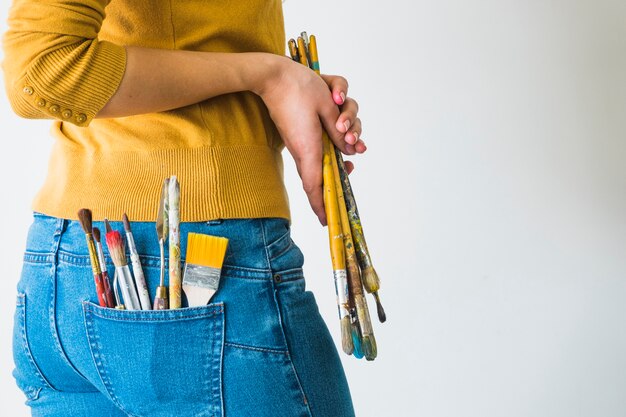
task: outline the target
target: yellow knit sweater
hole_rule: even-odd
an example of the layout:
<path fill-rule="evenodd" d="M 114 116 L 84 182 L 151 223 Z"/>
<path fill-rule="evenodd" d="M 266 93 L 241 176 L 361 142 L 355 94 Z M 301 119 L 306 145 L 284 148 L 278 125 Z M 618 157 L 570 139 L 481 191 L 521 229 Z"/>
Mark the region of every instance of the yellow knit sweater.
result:
<path fill-rule="evenodd" d="M 95 219 L 121 219 L 123 211 L 134 221 L 155 221 L 162 179 L 176 174 L 181 184 L 181 221 L 200 221 L 217 218 L 278 217 L 290 219 L 289 203 L 283 180 L 282 140 L 261 98 L 250 91 L 227 94 L 172 111 L 109 119 L 94 119 L 117 89 L 125 71 L 126 59 L 124 44 L 156 48 L 225 52 L 266 52 L 283 55 L 286 49 L 281 0 L 212 1 L 130 0 L 14 0 L 3 41 L 5 56 L 3 67 L 8 97 L 15 112 L 24 118 L 53 118 L 52 133 L 55 138 L 46 180 L 33 201 L 32 210 L 74 220 L 81 207 L 91 208 Z"/>

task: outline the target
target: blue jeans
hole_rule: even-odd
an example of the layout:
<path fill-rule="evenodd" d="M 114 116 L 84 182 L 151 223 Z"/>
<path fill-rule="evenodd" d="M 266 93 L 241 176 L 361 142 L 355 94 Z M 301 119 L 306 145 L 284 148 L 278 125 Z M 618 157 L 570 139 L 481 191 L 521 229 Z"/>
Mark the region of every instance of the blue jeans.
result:
<path fill-rule="evenodd" d="M 354 413 L 347 380 L 336 348 L 311 291 L 305 290 L 302 253 L 292 240 L 288 221 L 280 218 L 229 219 L 181 224 L 181 252 L 184 260 L 187 232 L 195 232 L 228 237 L 229 243 L 218 291 L 207 306 L 157 311 L 130 311 L 99 307 L 84 234 L 79 222 L 36 213 L 29 230 L 15 313 L 13 346 L 15 366 L 13 374 L 35 416 L 105 416 L 352 417 Z M 132 222 L 131 226 L 152 299 L 159 281 L 159 249 L 154 222 Z M 113 277 L 114 268 L 104 244 L 108 274 Z M 122 222 L 111 222 L 113 228 L 122 232 Z M 94 222 L 94 226 L 104 231 L 102 222 Z"/>

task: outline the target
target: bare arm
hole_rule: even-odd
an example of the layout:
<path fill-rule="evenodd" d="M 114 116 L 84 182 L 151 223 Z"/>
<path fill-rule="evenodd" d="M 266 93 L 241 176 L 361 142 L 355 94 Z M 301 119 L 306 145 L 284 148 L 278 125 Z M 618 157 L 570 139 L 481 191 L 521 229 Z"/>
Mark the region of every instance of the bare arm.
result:
<path fill-rule="evenodd" d="M 95 118 L 121 117 L 145 113 L 165 111 L 189 105 L 223 94 L 249 90 L 258 93 L 266 86 L 275 72 L 278 60 L 287 58 L 269 54 L 253 52 L 243 53 L 201 52 L 193 51 L 157 49 L 132 46 L 126 46 L 127 56 L 125 73 L 116 92 Z"/>

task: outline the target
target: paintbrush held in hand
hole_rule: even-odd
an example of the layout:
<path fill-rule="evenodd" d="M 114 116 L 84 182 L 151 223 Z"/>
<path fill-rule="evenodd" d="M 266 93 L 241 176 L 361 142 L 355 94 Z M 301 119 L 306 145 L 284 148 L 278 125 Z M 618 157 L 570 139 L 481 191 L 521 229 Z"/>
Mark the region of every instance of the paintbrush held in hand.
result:
<path fill-rule="evenodd" d="M 377 306 L 378 317 L 382 323 L 387 319 L 379 297 L 380 282 L 371 262 L 356 205 L 341 153 L 330 140 L 324 130 L 322 135 L 323 155 L 323 176 L 324 202 L 327 219 L 329 237 L 341 327 L 343 351 L 359 358 L 364 356 L 369 360 L 373 360 L 378 354 L 366 300 L 363 294 L 363 287 L 374 296 Z M 293 60 L 307 66 L 320 75 L 320 68 L 315 35 L 307 36 L 305 31 L 296 40 L 290 39 L 288 43 L 289 52 Z"/>

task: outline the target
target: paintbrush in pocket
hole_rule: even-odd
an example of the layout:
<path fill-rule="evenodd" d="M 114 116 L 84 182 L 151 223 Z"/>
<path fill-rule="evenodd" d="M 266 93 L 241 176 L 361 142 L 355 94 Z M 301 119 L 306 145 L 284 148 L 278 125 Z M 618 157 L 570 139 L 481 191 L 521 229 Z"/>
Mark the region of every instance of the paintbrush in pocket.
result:
<path fill-rule="evenodd" d="M 188 302 L 188 306 L 199 306 L 208 304 L 213 295 L 218 289 L 222 267 L 227 247 L 228 242 L 227 238 L 195 233 L 188 233 L 186 259 L 182 287 Z"/>

